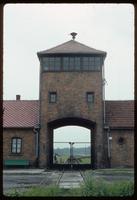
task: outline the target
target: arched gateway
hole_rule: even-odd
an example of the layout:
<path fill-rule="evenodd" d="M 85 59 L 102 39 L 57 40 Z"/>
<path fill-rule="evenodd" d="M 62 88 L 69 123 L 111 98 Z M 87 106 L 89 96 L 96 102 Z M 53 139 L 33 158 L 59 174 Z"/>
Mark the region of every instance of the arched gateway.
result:
<path fill-rule="evenodd" d="M 93 161 L 90 168 L 104 167 L 106 164 L 107 156 L 107 140 L 103 130 L 103 125 L 104 109 L 103 105 L 104 99 L 103 86 L 104 88 L 104 73 L 103 75 L 104 61 L 106 56 L 106 52 L 94 49 L 76 41 L 74 36 L 73 39 L 67 42 L 55 47 L 42 52 L 38 52 L 38 56 L 40 61 L 40 120 L 41 127 L 40 132 L 40 142 L 39 163 L 41 167 L 52 167 L 53 163 L 53 130 L 58 127 L 69 125 L 76 125 L 86 127 L 90 129 L 93 133 L 92 147 L 92 153 Z"/>
<path fill-rule="evenodd" d="M 83 166 L 77 164 L 77 167 L 81 168 L 82 167 L 95 168 L 96 164 L 95 157 L 96 159 L 94 148 L 95 150 L 95 145 L 96 127 L 96 123 L 86 119 L 74 117 L 70 117 L 68 118 L 64 118 L 55 120 L 48 123 L 48 127 L 49 137 L 50 142 L 49 147 L 48 162 L 50 167 L 61 167 L 61 166 L 57 165 L 56 166 L 53 162 L 53 141 L 54 129 L 66 126 L 73 125 L 84 127 L 89 129 L 90 131 L 90 136 L 92 133 L 92 141 L 90 138 L 90 148 L 92 145 L 92 148 L 90 153 L 91 159 L 92 157 L 92 162 L 89 164 L 81 165 Z M 62 164 L 62 168 L 63 167 L 70 167 L 63 164 Z"/>

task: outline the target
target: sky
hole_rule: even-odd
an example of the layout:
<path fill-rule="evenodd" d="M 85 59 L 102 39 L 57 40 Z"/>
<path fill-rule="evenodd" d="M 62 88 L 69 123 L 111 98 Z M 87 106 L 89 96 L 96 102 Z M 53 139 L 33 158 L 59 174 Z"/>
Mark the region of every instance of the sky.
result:
<path fill-rule="evenodd" d="M 107 56 L 105 60 L 105 77 L 106 81 L 105 94 L 105 100 L 127 100 L 134 99 L 134 8 L 132 4 L 6 4 L 4 8 L 4 54 L 3 97 L 7 100 L 16 98 L 16 94 L 20 94 L 22 99 L 30 100 L 39 98 L 39 61 L 37 56 L 37 52 L 50 48 L 65 42 L 71 40 L 70 32 L 78 32 L 76 39 L 77 41 L 96 49 L 102 50 L 107 52 Z"/>
<path fill-rule="evenodd" d="M 92 136 L 90 133 L 90 130 L 86 128 L 77 126 L 68 126 L 64 127 L 58 128 L 54 130 L 54 140 L 53 138 L 54 144 L 54 148 L 59 148 L 70 147 L 69 142 L 75 142 L 74 147 L 86 147 L 90 146 L 90 144 Z M 63 143 L 55 143 L 57 142 L 65 142 Z M 83 143 L 76 143 L 78 142 L 85 142 Z"/>

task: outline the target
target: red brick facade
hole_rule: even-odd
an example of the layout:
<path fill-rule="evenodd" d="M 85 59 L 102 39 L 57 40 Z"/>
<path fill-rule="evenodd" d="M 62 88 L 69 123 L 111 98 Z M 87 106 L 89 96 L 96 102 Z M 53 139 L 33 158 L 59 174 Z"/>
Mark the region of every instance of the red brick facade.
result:
<path fill-rule="evenodd" d="M 132 130 L 111 130 L 112 139 L 111 144 L 111 167 L 120 167 L 118 166 L 125 167 L 133 167 L 134 165 L 134 131 Z M 123 142 L 118 141 L 122 138 L 123 138 Z"/>
<path fill-rule="evenodd" d="M 102 165 L 103 154 L 104 150 L 103 143 L 103 116 L 102 85 L 102 79 L 101 72 L 87 73 L 89 72 L 70 72 L 50 73 L 42 73 L 41 82 L 41 101 L 40 99 L 41 105 L 40 109 L 41 111 L 41 117 L 40 121 L 41 125 L 40 136 L 40 142 L 41 146 L 40 155 L 40 161 L 41 165 L 47 165 L 46 155 L 45 152 L 47 152 L 47 157 L 50 147 L 48 143 L 52 139 L 48 132 L 47 124 L 52 121 L 59 119 L 71 117 L 86 119 L 96 123 L 96 132 L 94 136 L 95 138 L 96 164 L 94 165 L 98 166 Z M 86 92 L 90 91 L 95 93 L 95 100 L 93 105 L 88 104 L 86 98 Z M 48 96 L 50 91 L 57 91 L 57 103 L 49 103 Z M 44 162 L 45 159 L 45 164 Z"/>
<path fill-rule="evenodd" d="M 3 160 L 14 159 L 25 159 L 30 161 L 30 165 L 35 166 L 37 158 L 39 155 L 38 163 L 40 167 L 51 167 L 53 164 L 53 134 L 54 128 L 69 125 L 76 125 L 85 127 L 91 129 L 91 156 L 93 157 L 93 161 L 91 168 L 117 167 L 124 166 L 133 167 L 134 163 L 134 108 L 133 101 L 104 101 L 103 94 L 104 78 L 102 74 L 103 69 L 90 71 L 44 71 L 42 64 L 40 64 L 40 99 L 36 101 L 23 101 L 19 99 L 16 101 L 4 101 L 4 114 L 3 149 Z M 56 55 L 65 53 L 82 54 L 102 56 L 101 59 L 105 59 L 106 53 L 102 51 L 96 50 L 74 41 L 70 41 L 49 50 L 38 53 L 39 59 L 46 53 L 48 55 L 54 53 Z M 19 155 L 11 153 L 11 139 L 14 137 L 18 137 L 22 139 L 22 150 Z M 49 102 L 49 96 L 50 92 L 56 92 L 57 96 L 57 100 L 54 104 Z M 87 102 L 87 92 L 92 92 L 94 95 L 94 102 L 91 104 Z M 37 127 L 37 138 L 35 131 Z M 110 141 L 110 136 L 113 139 Z M 120 137 L 122 142 L 120 144 Z M 102 63 L 101 67 L 104 67 Z"/>
<path fill-rule="evenodd" d="M 16 128 L 7 128 L 9 129 L 4 129 L 3 140 L 3 159 L 6 160 L 29 160 L 29 162 L 31 166 L 35 166 L 36 159 L 35 146 L 35 135 L 33 130 L 32 129 Z M 18 137 L 22 139 L 22 142 L 21 153 L 16 154 L 11 152 L 11 142 L 13 137 Z"/>

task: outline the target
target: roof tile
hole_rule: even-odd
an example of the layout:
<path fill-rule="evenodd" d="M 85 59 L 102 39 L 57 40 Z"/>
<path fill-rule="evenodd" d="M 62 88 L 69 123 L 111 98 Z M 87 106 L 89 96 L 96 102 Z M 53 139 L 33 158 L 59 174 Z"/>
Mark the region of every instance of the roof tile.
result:
<path fill-rule="evenodd" d="M 99 54 L 106 55 L 106 52 L 95 49 L 85 45 L 76 41 L 72 40 L 69 41 L 57 46 L 44 51 L 38 52 L 38 54 L 37 52 L 38 56 L 48 54 L 75 54 L 73 53 L 82 54 L 80 53 L 85 54 Z"/>
<path fill-rule="evenodd" d="M 4 112 L 3 117 L 3 127 L 7 128 L 10 127 L 23 127 L 27 128 L 37 126 L 39 122 L 39 101 L 37 100 L 5 100 L 7 101 L 3 101 Z"/>
<path fill-rule="evenodd" d="M 39 101 L 37 100 L 5 100 L 7 101 L 3 101 L 4 112 L 3 117 L 3 127 L 8 128 L 27 128 L 37 126 L 39 123 Z M 106 119 L 106 124 L 110 126 L 111 127 L 134 127 L 134 101 L 105 101 Z"/>
<path fill-rule="evenodd" d="M 106 119 L 106 123 L 111 127 L 134 127 L 134 101 L 132 100 L 128 100 L 130 101 L 105 101 Z"/>

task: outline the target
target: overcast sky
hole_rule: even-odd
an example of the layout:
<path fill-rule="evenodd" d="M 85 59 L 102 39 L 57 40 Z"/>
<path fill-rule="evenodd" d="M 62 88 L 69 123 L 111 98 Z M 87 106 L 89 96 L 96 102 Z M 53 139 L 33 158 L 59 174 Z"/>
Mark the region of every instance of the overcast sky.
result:
<path fill-rule="evenodd" d="M 90 146 L 90 140 L 91 142 L 90 134 L 90 130 L 86 128 L 82 127 L 74 126 L 68 126 L 64 127 L 58 128 L 54 130 L 54 143 L 55 141 L 54 146 L 55 148 L 66 147 L 70 147 L 69 142 L 75 142 L 75 143 L 74 147 L 84 147 L 82 146 L 86 147 Z M 78 144 L 76 142 L 84 142 L 86 143 L 82 143 Z M 57 142 L 66 142 L 64 143 L 55 143 Z M 91 136 L 92 138 L 92 135 Z"/>
<path fill-rule="evenodd" d="M 97 49 L 102 50 L 107 52 L 107 56 L 105 62 L 105 77 L 107 82 L 106 87 L 106 93 L 105 95 L 106 99 L 113 100 L 134 99 L 134 7 L 130 4 L 25 4 L 7 4 L 4 9 L 4 99 L 15 99 L 16 94 L 21 94 L 22 99 L 39 99 L 39 61 L 36 54 L 38 52 L 55 46 L 65 42 L 71 39 L 70 33 L 74 31 L 78 33 L 76 40 L 82 43 Z"/>
<path fill-rule="evenodd" d="M 36 54 L 38 52 L 55 46 L 65 42 L 71 39 L 70 33 L 74 31 L 78 33 L 76 40 L 84 44 L 97 49 L 102 50 L 107 52 L 107 56 L 105 62 L 105 76 L 107 83 L 105 96 L 107 100 L 123 100 L 134 99 L 134 7 L 130 4 L 26 4 L 10 4 L 5 6 L 4 11 L 4 99 L 15 99 L 16 94 L 20 94 L 22 99 L 30 100 L 39 98 L 39 61 Z M 65 128 L 55 130 L 55 141 L 68 141 L 68 139 L 71 141 L 90 141 L 90 137 L 89 130 L 84 128 L 64 127 Z M 61 133 L 64 133 L 63 138 Z"/>

